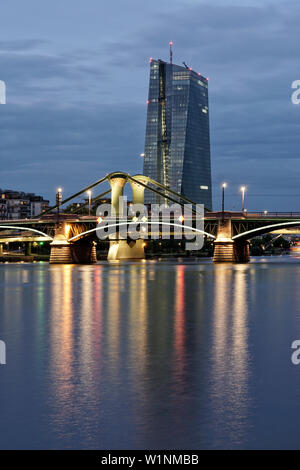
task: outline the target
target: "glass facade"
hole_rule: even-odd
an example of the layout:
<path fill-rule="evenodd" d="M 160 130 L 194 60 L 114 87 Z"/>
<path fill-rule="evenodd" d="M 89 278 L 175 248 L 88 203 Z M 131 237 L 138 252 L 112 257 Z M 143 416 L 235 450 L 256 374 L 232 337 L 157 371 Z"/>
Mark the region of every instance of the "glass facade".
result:
<path fill-rule="evenodd" d="M 206 78 L 190 69 L 158 60 L 151 60 L 150 67 L 150 76 L 144 162 L 144 175 L 148 176 L 197 203 L 203 203 L 207 209 L 212 209 L 210 150 L 209 127 L 208 90 L 208 82 Z M 151 203 L 160 202 L 155 194 L 146 189 L 145 196 L 145 203 Z"/>

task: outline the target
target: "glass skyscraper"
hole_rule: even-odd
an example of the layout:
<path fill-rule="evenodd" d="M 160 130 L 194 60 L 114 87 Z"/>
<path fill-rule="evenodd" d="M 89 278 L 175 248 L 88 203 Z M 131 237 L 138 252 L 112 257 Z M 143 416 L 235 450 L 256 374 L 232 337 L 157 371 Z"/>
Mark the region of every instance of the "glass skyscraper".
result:
<path fill-rule="evenodd" d="M 200 74 L 189 68 L 167 63 L 161 60 L 150 60 L 150 75 L 144 161 L 144 175 L 148 176 L 197 203 L 203 203 L 207 209 L 212 209 L 211 172 L 210 153 L 209 122 L 208 95 L 208 80 Z M 146 189 L 145 198 L 146 203 L 162 202 L 160 197 Z"/>

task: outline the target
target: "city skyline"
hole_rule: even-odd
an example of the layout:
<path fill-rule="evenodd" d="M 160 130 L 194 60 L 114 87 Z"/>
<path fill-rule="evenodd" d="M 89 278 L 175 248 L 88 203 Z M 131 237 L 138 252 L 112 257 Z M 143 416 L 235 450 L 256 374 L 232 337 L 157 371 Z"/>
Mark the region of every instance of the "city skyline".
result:
<path fill-rule="evenodd" d="M 175 3 L 171 12 L 167 3 L 155 2 L 140 13 L 132 0 L 130 15 L 125 5 L 118 3 L 121 14 L 113 19 L 113 8 L 107 5 L 103 7 L 99 28 L 100 7 L 93 1 L 84 9 L 67 1 L 64 11 L 69 9 L 71 17 L 67 36 L 64 30 L 64 21 L 56 22 L 56 36 L 53 40 L 52 19 L 60 11 L 57 5 L 53 12 L 48 5 L 42 12 L 37 2 L 30 0 L 27 7 L 18 4 L 19 17 L 10 20 L 17 2 L 2 7 L 4 41 L 0 44 L 1 80 L 5 80 L 7 87 L 7 104 L 0 107 L 0 154 L 5 166 L 2 170 L 1 186 L 27 192 L 34 191 L 52 200 L 58 185 L 63 186 L 64 194 L 72 194 L 76 188 L 92 181 L 95 175 L 119 169 L 133 173 L 141 172 L 143 163 L 139 156 L 144 146 L 149 56 L 168 57 L 168 40 L 174 40 L 174 62 L 184 61 L 210 78 L 211 142 L 214 208 L 220 207 L 220 186 L 223 180 L 227 181 L 226 204 L 229 209 L 240 209 L 240 185 L 247 185 L 246 206 L 247 210 L 297 210 L 299 165 L 297 161 L 300 138 L 297 122 L 300 107 L 291 103 L 291 83 L 298 78 L 294 59 L 296 55 L 297 23 L 294 19 L 299 7 L 293 0 L 286 3 L 283 15 L 281 5 L 275 1 L 271 10 L 265 1 L 257 5 L 254 1 L 242 7 L 234 2 L 226 7 L 222 2 L 196 5 L 193 1 Z M 34 8 L 40 22 L 35 22 L 29 13 Z M 110 18 L 110 28 L 105 24 L 104 17 Z M 95 14 L 95 21 L 90 21 L 92 9 Z M 180 31 L 179 24 L 184 24 L 184 35 Z M 79 26 L 84 34 L 78 35 Z"/>

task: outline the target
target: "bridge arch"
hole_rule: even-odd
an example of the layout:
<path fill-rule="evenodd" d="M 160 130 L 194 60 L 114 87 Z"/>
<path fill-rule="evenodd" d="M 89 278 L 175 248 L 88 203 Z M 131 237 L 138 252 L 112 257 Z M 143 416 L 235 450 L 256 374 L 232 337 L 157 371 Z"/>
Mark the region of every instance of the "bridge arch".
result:
<path fill-rule="evenodd" d="M 78 239 L 83 236 L 90 234 L 99 230 L 103 230 L 107 228 L 111 228 L 121 226 L 133 224 L 137 224 L 137 222 L 119 222 L 119 223 L 107 225 L 106 226 L 98 227 L 92 229 L 81 233 L 69 239 L 68 238 L 68 242 L 74 241 Z M 193 232 L 200 233 L 209 237 L 215 239 L 215 236 L 209 233 L 199 229 L 197 229 L 193 227 L 175 223 L 163 222 L 156 222 L 159 223 L 157 224 L 177 227 L 189 230 Z"/>
<path fill-rule="evenodd" d="M 50 241 L 51 239 L 53 242 L 53 238 L 43 232 L 40 231 L 32 228 L 27 227 L 13 226 L 4 225 L 0 225 L 0 229 L 20 230 L 23 231 L 38 233 L 46 238 Z"/>
<path fill-rule="evenodd" d="M 278 229 L 289 227 L 295 227 L 299 226 L 300 228 L 300 220 L 294 220 L 296 221 L 288 222 L 281 222 L 276 224 L 272 224 L 260 227 L 243 232 L 232 237 L 233 240 L 247 240 L 257 236 L 266 234 Z M 300 234 L 300 229 L 299 232 Z"/>

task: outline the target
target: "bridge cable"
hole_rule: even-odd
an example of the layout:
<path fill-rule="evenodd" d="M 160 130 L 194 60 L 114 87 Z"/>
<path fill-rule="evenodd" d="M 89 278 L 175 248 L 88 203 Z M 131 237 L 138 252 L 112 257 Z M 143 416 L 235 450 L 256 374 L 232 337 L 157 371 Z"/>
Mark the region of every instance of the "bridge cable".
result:
<path fill-rule="evenodd" d="M 105 176 L 105 177 L 97 181 L 86 187 L 80 191 L 73 195 L 67 198 L 61 202 L 60 206 L 61 206 L 78 196 L 87 191 L 102 183 L 108 179 L 110 175 L 114 174 L 112 173 Z M 41 217 L 41 216 L 46 214 L 59 207 L 58 206 L 57 204 L 54 206 L 53 206 L 42 212 L 37 216 L 34 217 Z"/>
<path fill-rule="evenodd" d="M 153 184 L 154 184 L 160 188 L 165 190 L 178 197 L 184 201 L 189 203 L 195 206 L 196 206 L 196 203 L 193 201 L 187 198 L 181 194 L 178 193 L 174 191 L 169 188 L 164 187 L 162 184 L 150 178 L 149 177 L 149 181 Z M 151 189 L 150 187 L 147 188 Z M 206 208 L 205 210 L 207 210 Z"/>
<path fill-rule="evenodd" d="M 166 195 L 162 193 L 156 189 L 149 187 L 143 183 L 138 180 L 135 179 L 129 175 L 128 174 L 129 179 L 130 179 L 139 184 L 143 186 L 148 189 L 157 194 L 163 198 L 166 198 L 173 202 L 177 203 L 178 204 L 182 207 L 185 205 L 181 202 L 172 198 L 171 196 L 167 195 Z M 192 211 L 195 215 L 196 214 L 203 216 L 203 214 L 201 214 L 194 209 L 192 207 Z M 196 204 L 194 203 L 193 203 L 194 205 Z M 175 194 L 177 194 L 176 192 Z"/>
<path fill-rule="evenodd" d="M 91 200 L 91 205 L 92 205 L 100 199 L 107 194 L 111 192 L 111 188 L 97 196 Z M 75 210 L 70 212 L 72 215 L 73 213 L 75 214 L 81 210 L 89 205 L 89 202 L 86 203 L 82 205 L 78 208 Z"/>

